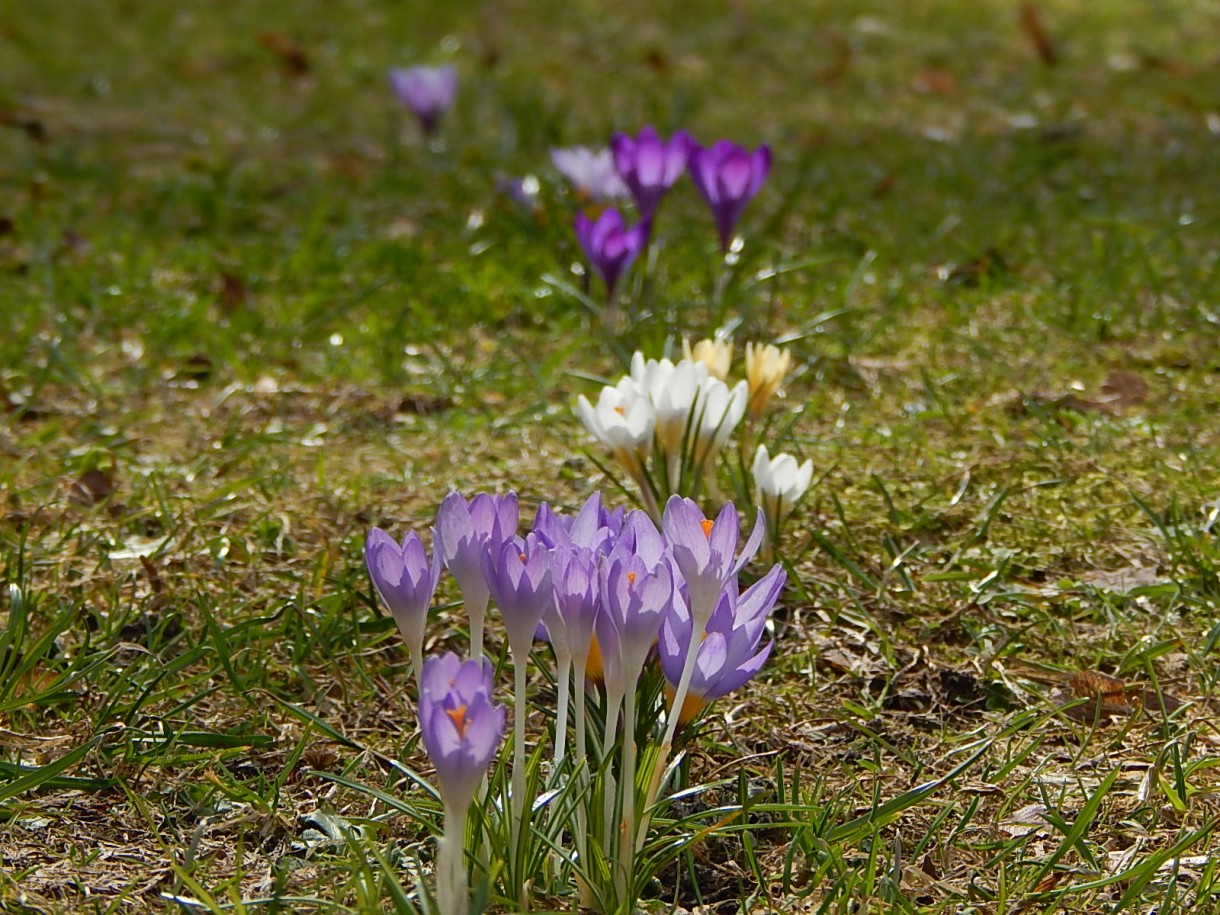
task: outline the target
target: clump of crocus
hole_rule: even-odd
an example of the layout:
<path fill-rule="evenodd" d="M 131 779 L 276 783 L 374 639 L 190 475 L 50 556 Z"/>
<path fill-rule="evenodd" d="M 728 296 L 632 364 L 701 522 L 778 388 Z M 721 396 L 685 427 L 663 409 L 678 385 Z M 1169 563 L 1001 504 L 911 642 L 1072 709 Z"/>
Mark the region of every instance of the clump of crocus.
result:
<path fill-rule="evenodd" d="M 772 344 L 759 344 L 747 343 L 745 357 L 749 396 L 747 411 L 751 421 L 756 421 L 762 415 L 782 384 L 791 366 L 791 353 Z"/>
<path fill-rule="evenodd" d="M 606 287 L 608 303 L 613 303 L 618 281 L 622 273 L 629 267 L 646 245 L 650 229 L 648 221 L 644 220 L 633 226 L 627 226 L 619 212 L 614 209 L 607 209 L 596 218 L 591 220 L 583 213 L 577 213 L 575 220 L 575 229 L 578 240 L 589 262 L 602 278 Z"/>
<path fill-rule="evenodd" d="M 436 770 L 444 811 L 444 829 L 436 865 L 436 884 L 439 915 L 469 915 L 469 895 L 464 856 L 464 840 L 467 815 L 479 782 L 496 753 L 504 732 L 505 708 L 493 704 L 493 670 L 490 661 L 472 659 L 462 664 L 454 653 L 425 661 L 421 679 L 419 718 L 422 740 L 428 756 Z"/>
<path fill-rule="evenodd" d="M 771 458 L 765 445 L 760 444 L 756 451 L 752 469 L 756 488 L 756 501 L 766 519 L 768 539 L 764 555 L 769 557 L 773 546 L 779 543 L 781 526 L 786 517 L 808 488 L 812 479 L 812 460 L 807 460 L 800 466 L 791 454 L 781 453 Z"/>
<path fill-rule="evenodd" d="M 427 614 L 441 571 L 440 551 L 436 549 L 430 562 L 418 534 L 410 531 L 401 545 L 382 529 L 374 528 L 367 537 L 365 547 L 366 565 L 374 586 L 387 606 L 409 650 L 414 674 L 418 681 L 423 667 L 423 648 Z"/>
<path fill-rule="evenodd" d="M 436 133 L 441 118 L 452 106 L 456 98 L 457 86 L 457 73 L 452 65 L 436 67 L 419 66 L 410 68 L 391 68 L 388 74 L 391 87 L 398 98 L 418 119 L 425 134 L 430 137 Z"/>
<path fill-rule="evenodd" d="M 694 146 L 690 153 L 689 170 L 694 184 L 710 208 L 718 230 L 722 250 L 728 253 L 736 225 L 746 205 L 758 192 L 769 174 L 771 163 L 770 148 L 762 144 L 753 153 L 741 146 L 726 140 L 718 140 L 710 147 Z"/>
<path fill-rule="evenodd" d="M 602 202 L 626 196 L 627 188 L 616 170 L 613 155 L 609 149 L 595 150 L 582 146 L 567 148 L 555 148 L 551 150 L 552 163 L 577 195 L 591 201 Z"/>
<path fill-rule="evenodd" d="M 710 375 L 723 381 L 727 379 L 731 365 L 733 345 L 731 340 L 719 336 L 698 341 L 693 347 L 687 339 L 683 338 L 683 358 L 692 362 L 701 362 L 707 366 Z"/>

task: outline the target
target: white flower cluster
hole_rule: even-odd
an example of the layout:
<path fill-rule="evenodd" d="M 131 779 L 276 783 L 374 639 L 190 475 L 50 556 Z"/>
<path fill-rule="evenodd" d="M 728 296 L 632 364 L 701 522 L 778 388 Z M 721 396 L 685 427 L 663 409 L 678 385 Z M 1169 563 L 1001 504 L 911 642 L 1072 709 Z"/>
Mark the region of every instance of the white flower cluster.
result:
<path fill-rule="evenodd" d="M 746 344 L 746 379 L 731 385 L 727 380 L 732 359 L 732 343 L 719 338 L 683 344 L 683 360 L 647 359 L 639 352 L 634 353 L 629 373 L 612 386 L 604 386 L 595 404 L 582 395 L 578 399 L 578 412 L 586 428 L 612 451 L 616 461 L 639 487 L 645 507 L 655 518 L 667 495 L 676 494 L 695 498 L 703 485 L 716 494 L 715 465 L 718 454 L 744 419 L 747 424 L 745 450 L 752 430 L 782 386 L 791 366 L 791 355 L 777 346 Z M 788 453 L 771 456 L 765 444 L 758 444 L 753 463 L 754 501 L 764 513 L 771 542 L 778 540 L 780 525 L 810 486 L 813 468 L 811 460 L 800 464 Z"/>
<path fill-rule="evenodd" d="M 665 495 L 696 489 L 703 474 L 713 469 L 715 457 L 744 417 L 749 399 L 749 384 L 744 379 L 732 387 L 713 375 L 704 361 L 691 360 L 647 359 L 639 352 L 634 353 L 629 374 L 620 379 L 616 385 L 603 388 L 595 405 L 582 395 L 578 400 L 578 412 L 587 429 L 612 450 L 616 460 L 639 485 L 650 512 L 655 515 L 657 506 Z"/>

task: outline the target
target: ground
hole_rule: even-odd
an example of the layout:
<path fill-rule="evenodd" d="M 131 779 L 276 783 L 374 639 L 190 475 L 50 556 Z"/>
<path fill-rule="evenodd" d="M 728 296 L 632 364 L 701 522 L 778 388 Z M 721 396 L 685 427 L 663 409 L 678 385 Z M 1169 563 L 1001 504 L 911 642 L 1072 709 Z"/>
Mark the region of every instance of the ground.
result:
<path fill-rule="evenodd" d="M 543 500 L 571 509 L 596 488 L 622 502 L 572 407 L 638 347 L 653 357 L 726 326 L 738 342 L 781 340 L 797 364 L 762 436 L 815 464 L 814 486 L 787 526 L 780 553 L 790 572 L 767 668 L 712 708 L 687 748 L 692 782 L 717 784 L 700 803 L 749 809 L 703 838 L 649 890 L 656 911 L 1168 912 L 1220 910 L 1215 704 L 1220 587 L 1220 270 L 1218 11 L 1210 4 L 780 2 L 520 3 L 359 0 L 108 5 L 68 0 L 14 11 L 0 22 L 0 294 L 7 323 L 0 341 L 0 620 L 0 904 L 10 912 L 121 912 L 182 908 L 381 912 L 433 852 L 427 828 L 394 804 L 428 805 L 401 767 L 427 774 L 408 692 L 407 655 L 371 590 L 360 552 L 369 527 L 426 531 L 446 490 L 516 490 L 529 510 Z M 597 144 L 647 123 L 773 148 L 773 173 L 739 225 L 745 246 L 726 273 L 707 213 L 688 181 L 673 190 L 658 217 L 656 254 L 626 282 L 627 321 L 607 332 L 581 297 L 601 287 L 579 271 L 571 199 L 548 163 L 552 145 Z M 437 140 L 427 144 L 386 87 L 387 67 L 453 62 L 462 88 Z M 430 627 L 430 650 L 463 646 L 464 616 L 450 605 Z M 524 205 L 497 188 L 529 174 L 542 190 Z"/>

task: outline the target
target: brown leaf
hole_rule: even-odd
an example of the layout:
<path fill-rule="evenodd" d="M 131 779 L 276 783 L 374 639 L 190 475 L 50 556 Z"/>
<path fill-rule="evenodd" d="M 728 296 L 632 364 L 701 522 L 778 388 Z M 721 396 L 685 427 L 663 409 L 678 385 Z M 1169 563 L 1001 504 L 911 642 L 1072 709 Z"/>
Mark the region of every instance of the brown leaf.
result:
<path fill-rule="evenodd" d="M 1052 66 L 1058 62 L 1058 54 L 1054 43 L 1044 25 L 1038 5 L 1032 2 L 1026 2 L 1021 5 L 1019 16 L 1020 27 L 1044 64 Z"/>
<path fill-rule="evenodd" d="M 298 43 L 283 31 L 267 30 L 259 33 L 258 40 L 266 48 L 279 57 L 285 69 L 290 75 L 298 77 L 308 73 L 310 65 L 307 57 Z"/>
<path fill-rule="evenodd" d="M 949 70 L 931 68 L 925 70 L 918 74 L 915 80 L 915 88 L 921 92 L 948 97 L 956 97 L 960 95 L 960 88 L 954 75 Z"/>
<path fill-rule="evenodd" d="M 68 498 L 72 503 L 85 506 L 92 506 L 104 500 L 114 493 L 115 487 L 112 475 L 100 469 L 95 468 L 87 471 L 69 485 Z"/>
<path fill-rule="evenodd" d="M 1149 391 L 1148 386 L 1142 377 L 1133 372 L 1118 370 L 1112 370 L 1101 387 L 1101 400 L 1114 406 L 1121 407 L 1127 407 L 1141 404 L 1147 399 Z"/>
<path fill-rule="evenodd" d="M 1092 721 L 1096 719 L 1129 715 L 1140 706 L 1140 698 L 1130 690 L 1122 679 L 1091 670 L 1073 673 L 1067 681 L 1072 694 L 1063 696 L 1069 702 L 1078 699 L 1088 699 L 1093 701 L 1067 709 L 1065 713 L 1078 720 Z"/>
<path fill-rule="evenodd" d="M 221 276 L 221 286 L 219 294 L 219 304 L 226 314 L 232 314 L 241 307 L 248 306 L 250 302 L 250 293 L 246 281 L 241 277 L 235 274 L 224 272 Z"/>

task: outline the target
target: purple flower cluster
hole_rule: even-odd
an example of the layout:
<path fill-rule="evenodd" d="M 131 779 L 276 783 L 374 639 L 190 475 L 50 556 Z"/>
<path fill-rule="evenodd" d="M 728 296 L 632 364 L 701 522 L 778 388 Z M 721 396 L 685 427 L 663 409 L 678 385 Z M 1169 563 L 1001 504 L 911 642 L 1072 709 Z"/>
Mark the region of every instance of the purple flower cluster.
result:
<path fill-rule="evenodd" d="M 752 151 L 727 140 L 718 140 L 709 147 L 700 146 L 686 131 L 679 131 L 665 142 L 652 126 L 645 126 L 636 137 L 620 132 L 613 135 L 608 153 L 579 149 L 581 159 L 574 158 L 575 150 L 555 150 L 552 155 L 557 166 L 577 191 L 589 199 L 602 200 L 618 195 L 624 186 L 633 199 L 641 221 L 629 230 L 618 210 L 606 209 L 594 224 L 582 214 L 578 215 L 576 231 L 586 257 L 605 282 L 610 296 L 619 276 L 646 246 L 653 220 L 662 198 L 685 171 L 689 171 L 693 182 L 713 214 L 723 251 L 728 252 L 736 225 L 747 203 L 757 194 L 771 170 L 771 152 L 765 144 Z M 602 231 L 591 232 L 589 225 L 606 225 Z"/>
<path fill-rule="evenodd" d="M 469 501 L 452 492 L 441 505 L 433 535 L 445 567 L 454 575 L 469 608 L 486 605 L 487 594 L 496 601 L 515 657 L 522 657 L 539 632 L 591 677 L 601 676 L 618 695 L 633 689 L 653 648 L 658 644 L 661 669 L 676 688 L 692 639 L 699 639 L 687 708 L 698 708 L 738 687 L 763 665 L 771 646 L 759 648 L 768 618 L 786 577 L 779 565 L 742 594 L 738 592 L 737 575 L 759 548 L 760 524 L 739 553 L 739 515 L 730 503 L 712 520 L 692 501 L 674 495 L 666 505 L 660 530 L 643 511 L 608 510 L 595 492 L 574 515 L 559 514 L 543 502 L 524 538 L 517 534 L 517 497 L 479 494 Z M 410 643 L 417 644 L 439 571 L 437 559 L 429 559 L 416 534 L 409 534 L 402 546 L 376 528 L 368 536 L 366 559 L 370 576 Z"/>

